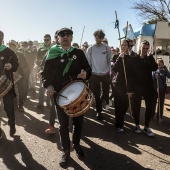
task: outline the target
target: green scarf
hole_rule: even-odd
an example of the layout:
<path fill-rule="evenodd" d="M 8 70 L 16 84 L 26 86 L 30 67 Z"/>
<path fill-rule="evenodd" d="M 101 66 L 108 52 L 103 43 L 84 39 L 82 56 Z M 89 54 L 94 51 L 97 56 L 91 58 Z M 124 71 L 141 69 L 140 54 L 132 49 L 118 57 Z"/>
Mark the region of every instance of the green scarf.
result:
<path fill-rule="evenodd" d="M 0 48 L 0 52 L 4 51 L 3 50 L 7 48 L 5 45 L 1 45 Z"/>
<path fill-rule="evenodd" d="M 74 47 L 71 46 L 67 51 L 62 48 L 61 45 L 56 45 L 52 46 L 47 55 L 46 60 L 46 61 L 52 59 L 53 59 L 60 56 L 62 57 L 65 55 L 63 54 L 68 54 L 74 50 Z M 73 59 L 73 58 L 69 60 L 65 68 L 64 67 L 63 76 L 68 72 L 68 71 L 72 63 Z"/>
<path fill-rule="evenodd" d="M 48 46 L 43 43 L 40 50 L 43 51 L 47 51 L 53 46 L 51 44 L 49 45 Z"/>

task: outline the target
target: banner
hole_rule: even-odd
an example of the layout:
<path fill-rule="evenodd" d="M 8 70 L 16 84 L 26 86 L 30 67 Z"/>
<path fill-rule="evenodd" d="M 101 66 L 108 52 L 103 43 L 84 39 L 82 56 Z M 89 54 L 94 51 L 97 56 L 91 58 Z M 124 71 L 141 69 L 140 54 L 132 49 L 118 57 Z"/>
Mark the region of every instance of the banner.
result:
<path fill-rule="evenodd" d="M 127 30 L 127 35 L 126 39 L 128 39 L 132 40 L 136 39 L 136 36 L 135 35 L 132 27 L 130 23 Z M 126 37 L 126 28 L 127 27 L 123 28 L 123 30 Z"/>

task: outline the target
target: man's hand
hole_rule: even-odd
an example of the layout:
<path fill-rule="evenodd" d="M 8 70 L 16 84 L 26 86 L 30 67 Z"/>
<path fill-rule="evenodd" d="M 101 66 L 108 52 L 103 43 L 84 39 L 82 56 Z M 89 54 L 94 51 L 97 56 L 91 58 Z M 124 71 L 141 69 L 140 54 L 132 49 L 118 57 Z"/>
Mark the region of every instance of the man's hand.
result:
<path fill-rule="evenodd" d="M 47 96 L 49 97 L 53 95 L 54 93 L 54 87 L 51 85 L 47 87 Z"/>
<path fill-rule="evenodd" d="M 85 80 L 87 76 L 87 72 L 83 70 L 82 70 L 80 74 L 79 73 L 77 78 L 80 78 L 84 80 L 84 78 Z"/>
<path fill-rule="evenodd" d="M 5 69 L 10 70 L 12 67 L 11 63 L 6 63 L 4 66 Z"/>

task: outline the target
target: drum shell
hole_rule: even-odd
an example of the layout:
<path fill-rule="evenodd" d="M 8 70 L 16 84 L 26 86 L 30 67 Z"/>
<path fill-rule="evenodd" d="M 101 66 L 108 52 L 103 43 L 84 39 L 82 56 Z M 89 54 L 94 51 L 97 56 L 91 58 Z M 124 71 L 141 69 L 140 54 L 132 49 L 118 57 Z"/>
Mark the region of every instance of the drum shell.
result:
<path fill-rule="evenodd" d="M 13 85 L 13 83 L 9 80 L 5 74 L 1 76 L 0 79 L 0 98 L 5 96 L 11 89 Z"/>
<path fill-rule="evenodd" d="M 58 101 L 59 101 L 59 98 L 62 93 L 67 87 L 73 83 L 79 82 L 83 82 L 81 81 L 74 81 L 70 83 L 65 87 L 61 90 L 57 98 L 57 104 L 63 109 L 65 113 L 69 115 L 71 117 L 77 117 L 85 113 L 90 107 L 93 103 L 94 102 L 94 98 L 93 94 L 88 88 L 85 83 L 83 83 L 84 85 L 83 89 L 80 95 L 75 100 L 68 104 L 64 105 L 60 105 Z"/>
<path fill-rule="evenodd" d="M 23 77 L 17 72 L 13 72 L 13 76 L 14 84 L 15 84 Z"/>

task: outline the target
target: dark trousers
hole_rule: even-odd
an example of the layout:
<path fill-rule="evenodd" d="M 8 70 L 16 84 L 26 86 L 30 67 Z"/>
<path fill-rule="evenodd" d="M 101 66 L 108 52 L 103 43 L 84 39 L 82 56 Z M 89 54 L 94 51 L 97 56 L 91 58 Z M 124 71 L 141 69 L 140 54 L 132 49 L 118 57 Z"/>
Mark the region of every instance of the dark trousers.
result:
<path fill-rule="evenodd" d="M 160 116 L 162 119 L 164 107 L 165 95 L 165 90 L 164 89 L 160 89 L 159 91 L 159 95 L 160 107 Z M 153 102 L 153 108 L 152 117 L 154 117 L 156 111 L 156 107 L 158 96 L 158 94 L 156 90 L 155 90 Z M 157 114 L 157 118 L 159 118 L 159 103 L 158 101 Z"/>
<path fill-rule="evenodd" d="M 14 125 L 15 125 L 15 118 L 14 107 L 13 98 L 11 93 L 8 93 L 3 97 L 4 109 L 6 111 L 8 119 L 8 125 L 11 125 L 9 126 Z"/>
<path fill-rule="evenodd" d="M 143 96 L 145 101 L 145 105 L 146 109 L 145 114 L 145 127 L 149 127 L 149 124 L 151 120 L 152 114 L 152 108 L 153 100 L 153 96 Z M 134 101 L 133 114 L 135 121 L 136 125 L 139 125 L 140 112 L 141 106 L 142 95 L 136 94 L 135 92 L 134 97 Z"/>
<path fill-rule="evenodd" d="M 127 111 L 129 103 L 128 100 L 128 96 L 126 90 L 121 88 L 122 87 L 116 87 L 115 85 L 114 105 L 115 103 L 115 114 L 116 124 L 115 124 L 117 128 L 122 128 L 124 124 L 124 117 Z"/>
<path fill-rule="evenodd" d="M 70 146 L 69 129 L 69 116 L 57 105 L 56 104 L 58 118 L 59 124 L 59 131 L 61 144 L 62 150 L 70 150 Z M 73 129 L 72 134 L 72 143 L 76 145 L 79 145 L 81 136 L 83 121 L 84 116 L 82 114 L 81 116 L 75 117 L 72 118 Z"/>
<path fill-rule="evenodd" d="M 103 97 L 106 101 L 107 104 L 109 104 L 109 96 L 110 80 L 110 75 L 108 74 L 106 75 L 101 75 L 103 76 L 96 75 L 92 75 L 92 76 L 89 81 L 90 88 L 94 94 L 95 95 L 96 109 L 97 112 L 101 112 L 102 110 L 102 106 L 101 93 L 101 89 L 100 85 L 102 82 L 102 87 Z"/>

